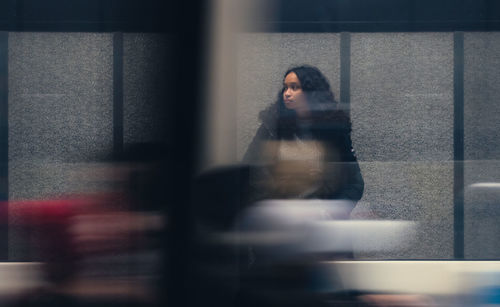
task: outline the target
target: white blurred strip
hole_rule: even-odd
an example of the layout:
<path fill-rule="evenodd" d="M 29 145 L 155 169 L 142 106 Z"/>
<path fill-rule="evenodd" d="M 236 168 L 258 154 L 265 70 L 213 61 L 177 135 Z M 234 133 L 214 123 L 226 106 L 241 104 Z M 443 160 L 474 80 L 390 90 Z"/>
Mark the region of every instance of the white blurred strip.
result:
<path fill-rule="evenodd" d="M 468 186 L 470 188 L 500 188 L 500 183 L 498 182 L 481 182 L 479 183 L 475 183 Z"/>
<path fill-rule="evenodd" d="M 47 284 L 43 281 L 43 273 L 42 268 L 43 264 L 36 262 L 7 262 L 5 263 L 0 263 L 0 296 L 9 295 L 14 295 L 33 290 Z"/>
<path fill-rule="evenodd" d="M 332 280 L 332 289 L 324 290 L 350 290 L 354 289 L 364 291 L 386 293 L 400 293 L 442 295 L 458 295 L 457 298 L 463 297 L 463 295 L 476 293 L 478 290 L 493 286 L 499 286 L 500 268 L 500 261 L 399 261 L 338 261 L 322 262 L 321 267 Z M 334 282 L 340 278 L 342 282 L 340 288 L 333 288 Z"/>
<path fill-rule="evenodd" d="M 244 231 L 214 234 L 211 238 L 213 243 L 242 245 L 249 244 L 260 246 L 274 246 L 277 250 L 284 244 L 293 244 L 293 250 L 298 253 L 351 252 L 354 246 L 356 251 L 366 251 L 397 250 L 406 246 L 415 238 L 418 223 L 409 221 L 314 221 L 288 228 L 287 227 L 270 230 L 248 230 Z"/>

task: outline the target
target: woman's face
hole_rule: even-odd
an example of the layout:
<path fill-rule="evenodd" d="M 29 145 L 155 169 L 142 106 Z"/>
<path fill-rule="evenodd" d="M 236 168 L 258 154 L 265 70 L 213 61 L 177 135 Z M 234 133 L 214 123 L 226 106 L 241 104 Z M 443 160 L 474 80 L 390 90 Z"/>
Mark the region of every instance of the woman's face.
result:
<path fill-rule="evenodd" d="M 296 111 L 299 115 L 308 112 L 308 107 L 306 98 L 305 94 L 302 89 L 301 84 L 297 76 L 294 72 L 290 72 L 285 78 L 284 82 L 283 95 L 283 100 L 286 108 L 291 109 Z"/>

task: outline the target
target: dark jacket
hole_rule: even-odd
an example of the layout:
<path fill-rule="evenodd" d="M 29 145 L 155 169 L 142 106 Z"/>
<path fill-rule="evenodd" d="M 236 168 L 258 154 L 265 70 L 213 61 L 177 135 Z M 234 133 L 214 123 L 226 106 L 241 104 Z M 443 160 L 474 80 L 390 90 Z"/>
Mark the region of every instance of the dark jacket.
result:
<path fill-rule="evenodd" d="M 343 111 L 337 110 L 320 112 L 315 114 L 306 122 L 301 122 L 294 118 L 280 118 L 277 114 L 276 108 L 271 107 L 262 112 L 260 116 L 262 123 L 244 155 L 243 161 L 250 164 L 258 163 L 263 142 L 267 141 L 292 139 L 320 141 L 326 147 L 326 166 L 332 166 L 335 171 L 327 172 L 320 187 L 305 196 L 298 196 L 304 198 L 331 199 L 344 199 L 356 202 L 362 197 L 364 189 L 364 183 L 358 163 L 353 149 L 350 135 L 351 131 L 351 124 L 349 118 Z M 293 198 L 298 195 L 289 195 Z"/>

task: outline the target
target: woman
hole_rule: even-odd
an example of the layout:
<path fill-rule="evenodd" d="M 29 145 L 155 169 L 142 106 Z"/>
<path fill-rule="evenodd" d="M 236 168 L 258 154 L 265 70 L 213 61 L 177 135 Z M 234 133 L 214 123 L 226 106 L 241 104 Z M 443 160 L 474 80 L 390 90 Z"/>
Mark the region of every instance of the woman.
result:
<path fill-rule="evenodd" d="M 250 163 L 263 163 L 268 166 L 261 172 L 257 181 L 265 186 L 266 191 L 257 198 L 299 198 L 344 199 L 356 202 L 363 196 L 364 182 L 354 152 L 350 135 L 351 125 L 349 117 L 335 100 L 327 78 L 316 68 L 308 65 L 291 68 L 285 73 L 282 88 L 275 103 L 260 113 L 261 124 L 244 157 L 244 161 Z"/>

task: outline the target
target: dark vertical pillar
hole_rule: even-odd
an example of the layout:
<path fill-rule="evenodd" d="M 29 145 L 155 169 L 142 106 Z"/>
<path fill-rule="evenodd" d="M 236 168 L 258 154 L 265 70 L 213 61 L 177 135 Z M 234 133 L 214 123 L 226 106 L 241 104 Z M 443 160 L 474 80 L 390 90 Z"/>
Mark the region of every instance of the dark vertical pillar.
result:
<path fill-rule="evenodd" d="M 200 114 L 204 75 L 206 43 L 207 14 L 210 10 L 206 0 L 187 1 L 177 3 L 167 11 L 175 13 L 170 20 L 173 31 L 172 35 L 173 41 L 172 47 L 173 64 L 170 70 L 172 86 L 172 96 L 169 100 L 168 108 L 173 115 L 172 122 L 172 136 L 171 159 L 169 166 L 172 184 L 167 191 L 169 198 L 167 221 L 168 221 L 165 269 L 164 274 L 166 284 L 164 302 L 170 306 L 195 306 L 203 301 L 203 297 L 197 296 L 196 285 L 198 281 L 193 273 L 194 266 L 193 261 L 194 254 L 193 247 L 193 203 L 192 184 L 196 169 L 199 151 Z"/>
<path fill-rule="evenodd" d="M 340 102 L 345 104 L 348 112 L 350 104 L 350 82 L 351 76 L 350 77 L 351 54 L 351 46 L 350 33 L 346 32 L 342 32 L 340 40 Z"/>
<path fill-rule="evenodd" d="M 464 259 L 464 162 L 464 74 L 464 32 L 455 32 L 454 35 L 454 192 L 454 259 Z"/>
<path fill-rule="evenodd" d="M 8 32 L 0 32 L 0 261 L 6 261 L 8 258 L 8 206 L 6 202 L 8 199 Z"/>
<path fill-rule="evenodd" d="M 113 152 L 115 158 L 123 151 L 123 33 L 119 32 L 113 34 Z"/>

